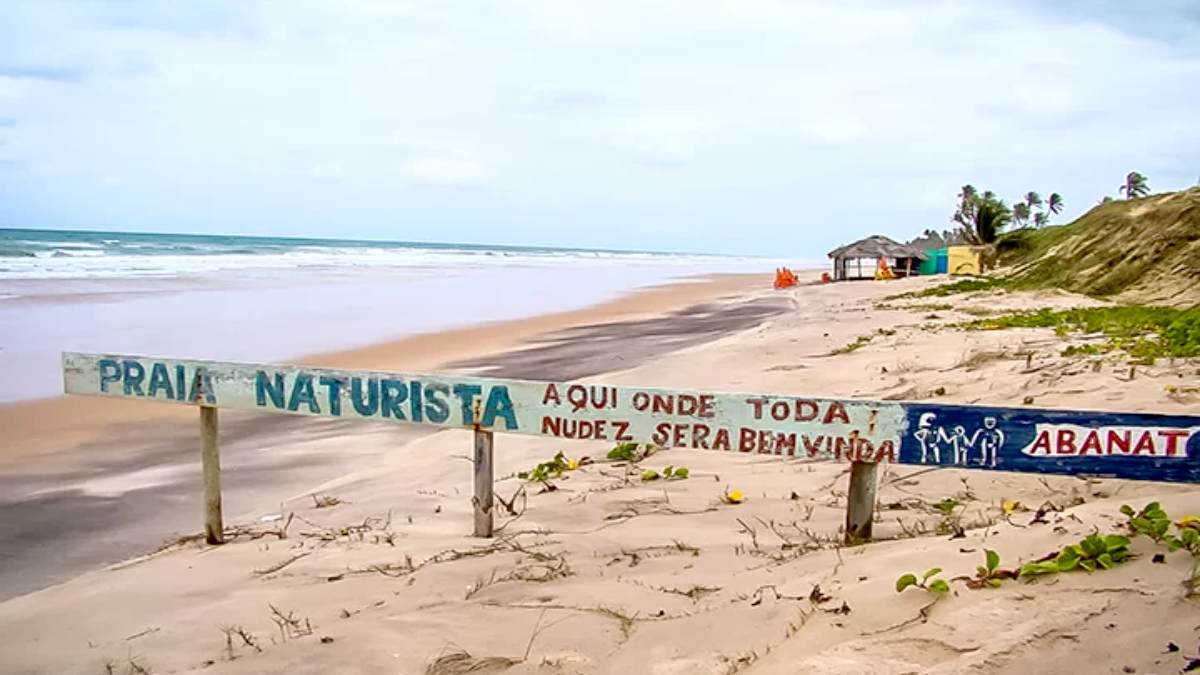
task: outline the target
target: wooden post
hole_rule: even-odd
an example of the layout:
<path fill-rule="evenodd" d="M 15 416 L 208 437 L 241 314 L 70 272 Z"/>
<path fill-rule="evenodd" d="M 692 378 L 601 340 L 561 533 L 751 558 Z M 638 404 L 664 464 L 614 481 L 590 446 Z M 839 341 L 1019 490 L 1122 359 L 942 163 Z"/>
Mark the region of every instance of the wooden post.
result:
<path fill-rule="evenodd" d="M 857 278 L 862 280 L 862 267 L 861 262 L 862 258 L 856 258 L 857 268 Z"/>
<path fill-rule="evenodd" d="M 876 477 L 877 464 L 872 462 L 852 462 L 851 469 L 845 530 L 845 544 L 852 545 L 871 541 L 877 484 Z"/>
<path fill-rule="evenodd" d="M 204 491 L 205 523 L 205 536 L 208 544 L 224 544 L 222 509 L 222 500 L 220 484 L 220 467 L 218 437 L 218 412 L 216 407 L 200 406 L 202 445 L 201 453 Z"/>
<path fill-rule="evenodd" d="M 493 536 L 493 431 L 483 431 L 476 427 L 474 431 L 474 536 L 489 538 Z"/>

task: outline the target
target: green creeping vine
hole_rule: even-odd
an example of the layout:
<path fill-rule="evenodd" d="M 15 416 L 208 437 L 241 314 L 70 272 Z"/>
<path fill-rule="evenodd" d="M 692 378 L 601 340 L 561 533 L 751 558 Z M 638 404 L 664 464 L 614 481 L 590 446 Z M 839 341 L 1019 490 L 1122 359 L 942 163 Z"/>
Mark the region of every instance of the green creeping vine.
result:
<path fill-rule="evenodd" d="M 1099 568 L 1108 569 L 1133 557 L 1129 549 L 1130 539 L 1120 535 L 1106 535 L 1092 534 L 1078 543 L 1068 545 L 1059 551 L 1024 565 L 1019 569 L 1022 576 L 1035 576 L 1045 574 L 1067 572 L 1077 569 L 1083 569 L 1090 573 Z"/>
<path fill-rule="evenodd" d="M 569 461 L 566 458 L 564 452 L 560 451 L 554 455 L 551 460 L 537 464 L 532 470 L 517 473 L 518 478 L 532 482 L 540 482 L 544 483 L 553 478 L 561 478 L 563 473 L 571 468 Z"/>
<path fill-rule="evenodd" d="M 942 572 L 942 569 L 935 567 L 925 572 L 923 576 L 918 580 L 917 576 L 913 574 L 906 574 L 897 579 L 895 586 L 898 593 L 903 591 L 910 586 L 923 589 L 930 593 L 941 594 L 946 593 L 950 590 L 948 582 L 943 578 L 933 578 Z"/>
<path fill-rule="evenodd" d="M 1175 523 L 1177 534 L 1170 533 L 1171 519 L 1157 502 L 1151 502 L 1137 512 L 1127 505 L 1122 505 L 1120 511 L 1129 518 L 1127 525 L 1132 533 L 1146 536 L 1156 543 L 1166 546 L 1170 553 L 1181 549 L 1188 551 L 1194 560 L 1188 578 L 1183 582 L 1189 597 L 1200 593 L 1200 518 L 1193 516 L 1185 516 Z"/>
<path fill-rule="evenodd" d="M 631 463 L 637 463 L 654 453 L 658 448 L 651 443 L 641 444 L 632 442 L 617 444 L 607 455 L 607 459 L 614 461 L 623 461 Z"/>
<path fill-rule="evenodd" d="M 985 549 L 985 565 L 977 567 L 976 577 L 956 577 L 955 580 L 962 580 L 970 588 L 975 589 L 1000 587 L 1003 579 L 1017 579 L 1020 572 L 1016 570 L 999 569 L 1000 559 L 999 555 L 995 550 Z"/>
<path fill-rule="evenodd" d="M 1108 569 L 1132 559 L 1136 555 L 1130 550 L 1131 538 L 1118 534 L 1094 534 L 1013 570 L 1000 568 L 1000 556 L 995 550 L 985 549 L 985 564 L 977 568 L 976 576 L 956 576 L 951 581 L 963 581 L 969 589 L 999 588 L 1005 579 L 1031 578 L 1037 576 L 1083 570 L 1092 573 L 1099 569 Z M 1132 535 L 1143 535 L 1172 552 L 1182 549 L 1191 554 L 1193 562 L 1189 575 L 1184 582 L 1188 597 L 1200 594 L 1200 516 L 1186 516 L 1173 523 L 1158 502 L 1151 502 L 1138 511 L 1127 505 L 1121 505 L 1120 510 L 1128 519 L 1126 525 Z M 944 594 L 950 590 L 949 582 L 937 576 L 943 569 L 934 567 L 919 578 L 913 574 L 904 574 L 895 582 L 896 591 L 901 592 L 910 587 L 920 588 L 934 594 Z M 935 505 L 936 510 L 944 512 L 951 511 L 955 505 L 952 499 Z M 1156 562 L 1162 562 L 1161 556 L 1156 556 Z M 1173 524 L 1176 532 L 1170 532 Z"/>
<path fill-rule="evenodd" d="M 642 472 L 641 477 L 641 481 L 651 481 L 660 479 L 669 480 L 680 480 L 688 478 L 690 472 L 688 468 L 682 467 L 667 466 L 661 473 L 653 469 L 647 469 Z"/>

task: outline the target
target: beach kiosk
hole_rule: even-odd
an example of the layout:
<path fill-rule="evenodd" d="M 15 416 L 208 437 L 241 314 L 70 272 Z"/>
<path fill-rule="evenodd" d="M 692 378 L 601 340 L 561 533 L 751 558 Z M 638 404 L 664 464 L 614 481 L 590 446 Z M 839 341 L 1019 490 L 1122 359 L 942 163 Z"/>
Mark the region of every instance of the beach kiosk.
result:
<path fill-rule="evenodd" d="M 901 244 L 885 236 L 874 235 L 830 251 L 828 255 L 833 261 L 833 277 L 835 281 L 866 279 L 874 279 L 881 258 L 896 277 L 902 277 L 918 275 L 921 262 L 929 258 L 926 252 L 911 246 Z"/>

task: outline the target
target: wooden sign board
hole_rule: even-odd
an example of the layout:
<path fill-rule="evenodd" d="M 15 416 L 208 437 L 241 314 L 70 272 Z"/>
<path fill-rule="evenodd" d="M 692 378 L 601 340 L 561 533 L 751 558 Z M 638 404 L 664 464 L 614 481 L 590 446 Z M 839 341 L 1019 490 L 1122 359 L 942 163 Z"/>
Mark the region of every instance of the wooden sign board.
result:
<path fill-rule="evenodd" d="M 377 421 L 611 442 L 651 442 L 660 446 L 871 463 L 895 463 L 1058 474 L 1080 474 L 1178 482 L 1200 482 L 1200 416 L 1094 412 L 835 399 L 771 394 L 748 394 L 483 378 L 453 375 L 352 371 L 282 365 L 229 363 L 132 356 L 65 353 L 63 359 L 65 392 L 75 394 L 132 398 L 210 407 Z"/>

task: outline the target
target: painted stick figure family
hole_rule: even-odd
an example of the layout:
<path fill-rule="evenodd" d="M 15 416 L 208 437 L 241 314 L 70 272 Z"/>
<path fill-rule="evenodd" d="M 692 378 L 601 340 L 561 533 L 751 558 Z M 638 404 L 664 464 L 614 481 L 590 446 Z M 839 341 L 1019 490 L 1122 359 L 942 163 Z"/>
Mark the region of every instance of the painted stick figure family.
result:
<path fill-rule="evenodd" d="M 912 433 L 921 446 L 921 463 L 929 463 L 930 455 L 934 464 L 942 463 L 941 455 L 943 448 L 953 452 L 952 460 L 955 465 L 966 465 L 969 461 L 969 453 L 977 448 L 979 452 L 978 465 L 996 467 L 997 452 L 1003 445 L 1005 438 L 1003 431 L 997 427 L 996 417 L 984 417 L 983 426 L 968 436 L 965 426 L 957 425 L 950 430 L 940 425 L 934 425 L 937 415 L 929 411 L 919 417 L 917 429 Z"/>

